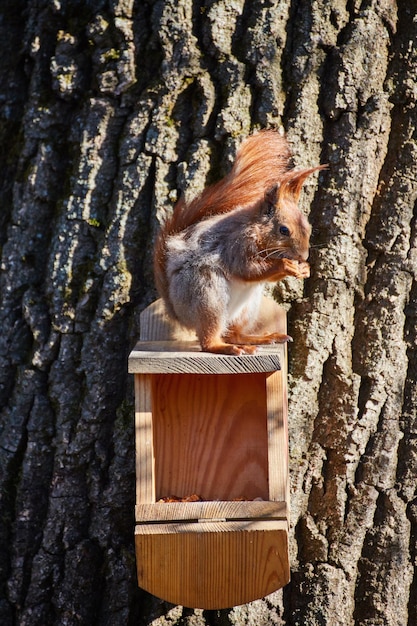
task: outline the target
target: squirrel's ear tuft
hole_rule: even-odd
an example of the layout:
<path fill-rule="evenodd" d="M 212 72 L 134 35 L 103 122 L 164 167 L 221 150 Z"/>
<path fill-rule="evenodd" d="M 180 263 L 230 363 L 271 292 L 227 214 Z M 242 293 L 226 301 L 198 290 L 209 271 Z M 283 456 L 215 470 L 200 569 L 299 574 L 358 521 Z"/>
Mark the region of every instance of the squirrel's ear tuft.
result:
<path fill-rule="evenodd" d="M 271 217 L 273 216 L 276 210 L 276 207 L 278 203 L 279 193 L 279 185 L 277 184 L 272 187 L 266 191 L 264 197 L 263 201 L 261 205 L 261 210 L 264 215 Z"/>
<path fill-rule="evenodd" d="M 276 184 L 265 192 L 265 201 L 275 206 L 277 204 L 279 195 L 279 186 L 280 185 Z"/>
<path fill-rule="evenodd" d="M 308 176 L 317 171 L 322 170 L 328 167 L 327 165 L 322 165 L 302 170 L 288 172 L 281 184 L 280 189 L 280 199 L 284 199 L 286 197 L 291 196 L 293 200 L 298 201 L 301 191 L 303 185 Z"/>

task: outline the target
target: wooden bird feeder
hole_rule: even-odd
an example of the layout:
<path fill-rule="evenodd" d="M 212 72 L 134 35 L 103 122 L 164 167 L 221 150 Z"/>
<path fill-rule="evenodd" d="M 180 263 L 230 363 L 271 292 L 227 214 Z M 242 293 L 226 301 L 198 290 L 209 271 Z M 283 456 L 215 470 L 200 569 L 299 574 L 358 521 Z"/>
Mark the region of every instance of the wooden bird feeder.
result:
<path fill-rule="evenodd" d="M 129 372 L 135 375 L 136 433 L 136 518 L 135 543 L 139 586 L 167 601 L 189 607 L 207 609 L 227 608 L 261 598 L 289 583 L 288 529 L 289 519 L 286 347 L 282 345 L 260 347 L 256 355 L 229 356 L 203 353 L 194 337 L 167 320 L 162 302 L 158 301 L 145 310 L 141 317 L 141 339 L 129 356 Z M 196 493 L 202 501 L 160 502 L 168 496 L 186 498 Z M 285 312 L 279 308 L 275 330 L 285 333 Z"/>

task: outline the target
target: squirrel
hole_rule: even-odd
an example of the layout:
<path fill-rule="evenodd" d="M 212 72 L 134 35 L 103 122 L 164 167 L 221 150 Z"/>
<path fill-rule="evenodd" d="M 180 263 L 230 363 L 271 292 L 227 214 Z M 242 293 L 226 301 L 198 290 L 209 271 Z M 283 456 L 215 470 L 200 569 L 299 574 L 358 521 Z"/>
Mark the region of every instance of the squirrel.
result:
<path fill-rule="evenodd" d="M 257 345 L 292 341 L 291 337 L 283 333 L 258 331 L 263 291 L 266 283 L 279 281 L 288 276 L 303 278 L 309 277 L 308 255 L 311 227 L 307 219 L 297 206 L 303 183 L 310 174 L 327 166 L 322 165 L 308 169 L 296 170 L 291 167 L 291 154 L 287 140 L 276 131 L 271 129 L 252 134 L 244 140 L 238 151 L 231 171 L 220 181 L 204 189 L 201 194 L 188 203 L 182 198 L 177 202 L 172 215 L 161 228 L 156 240 L 154 259 L 155 283 L 169 315 L 183 326 L 195 331 L 203 351 L 231 355 L 254 354 Z"/>

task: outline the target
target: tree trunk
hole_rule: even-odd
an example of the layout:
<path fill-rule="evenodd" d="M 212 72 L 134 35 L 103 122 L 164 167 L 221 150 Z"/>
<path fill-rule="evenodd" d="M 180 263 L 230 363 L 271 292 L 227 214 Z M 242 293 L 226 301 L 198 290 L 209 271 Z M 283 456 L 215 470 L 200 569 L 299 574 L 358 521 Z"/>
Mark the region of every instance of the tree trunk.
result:
<path fill-rule="evenodd" d="M 417 10 L 413 2 L 389 0 L 344 1 L 268 0 L 136 0 L 75 0 L 4 0 L 0 9 L 1 152 L 0 403 L 0 623 L 6 626 L 118 625 L 319 626 L 411 626 L 417 623 L 417 499 L 417 214 L 416 209 L 417 111 Z M 240 140 L 256 127 L 281 127 L 287 132 L 298 167 L 329 163 L 329 170 L 307 185 L 302 202 L 313 226 L 311 278 L 302 285 L 288 279 L 275 290 L 290 312 L 290 454 L 292 487 L 291 584 L 264 600 L 218 612 L 173 607 L 137 589 L 134 548 L 134 441 L 132 380 L 127 373 L 127 357 L 139 334 L 139 312 L 156 297 L 151 266 L 153 234 L 182 191 L 189 197 L 228 170 Z"/>

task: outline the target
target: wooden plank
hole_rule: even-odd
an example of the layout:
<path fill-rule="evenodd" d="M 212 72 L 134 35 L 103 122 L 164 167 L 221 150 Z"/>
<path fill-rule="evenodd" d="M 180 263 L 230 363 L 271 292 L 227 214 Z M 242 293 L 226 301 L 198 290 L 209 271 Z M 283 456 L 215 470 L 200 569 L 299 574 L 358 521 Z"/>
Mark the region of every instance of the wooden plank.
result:
<path fill-rule="evenodd" d="M 265 519 L 287 519 L 287 506 L 285 502 L 251 501 L 234 502 L 230 501 L 210 501 L 206 502 L 190 502 L 142 504 L 137 505 L 135 511 L 137 523 L 179 521 L 213 519 L 238 520 Z"/>
<path fill-rule="evenodd" d="M 155 471 L 155 464 L 153 442 L 152 409 L 152 376 L 140 374 L 134 376 L 135 390 L 135 422 L 136 456 L 135 460 L 136 464 L 136 503 L 155 501 L 155 483 L 154 479 Z"/>
<path fill-rule="evenodd" d="M 233 373 L 233 374 L 257 372 L 272 372 L 280 369 L 280 346 L 259 346 L 255 355 L 222 355 L 202 352 L 198 342 L 158 341 L 147 342 L 141 341 L 135 347 L 129 356 L 128 367 L 130 373 L 146 373 L 150 374 L 171 373 L 222 374 Z"/>
<path fill-rule="evenodd" d="M 238 498 L 253 500 L 258 497 L 269 501 L 268 482 L 268 447 L 265 390 L 265 373 L 233 375 L 153 375 L 153 431 L 154 439 L 156 500 L 171 495 L 182 497 L 196 494 L 204 500 L 231 500 Z"/>
<path fill-rule="evenodd" d="M 288 456 L 288 430 L 287 387 L 287 377 L 283 374 L 286 370 L 286 366 L 284 363 L 284 371 L 276 372 L 266 377 L 267 416 L 268 430 L 268 462 L 269 484 L 269 499 L 277 501 L 289 501 L 289 479 Z M 283 364 L 286 359 L 285 352 L 281 357 Z"/>
<path fill-rule="evenodd" d="M 196 341 L 196 333 L 185 328 L 169 317 L 161 298 L 147 307 L 140 315 L 140 340 L 145 341 L 176 340 L 177 341 Z M 270 297 L 264 295 L 262 302 L 256 330 L 256 334 L 276 332 L 286 334 L 286 311 L 280 306 Z"/>
<path fill-rule="evenodd" d="M 186 329 L 171 319 L 167 315 L 163 301 L 159 299 L 147 307 L 140 316 L 140 336 L 143 341 L 173 340 L 182 341 L 195 341 L 196 337 L 195 333 Z"/>
<path fill-rule="evenodd" d="M 243 604 L 265 596 L 289 583 L 288 536 L 286 523 L 278 521 L 218 522 L 137 525 L 135 535 L 136 553 L 140 556 L 137 560 L 138 584 L 149 592 L 174 604 L 203 609 L 221 609 Z"/>

